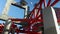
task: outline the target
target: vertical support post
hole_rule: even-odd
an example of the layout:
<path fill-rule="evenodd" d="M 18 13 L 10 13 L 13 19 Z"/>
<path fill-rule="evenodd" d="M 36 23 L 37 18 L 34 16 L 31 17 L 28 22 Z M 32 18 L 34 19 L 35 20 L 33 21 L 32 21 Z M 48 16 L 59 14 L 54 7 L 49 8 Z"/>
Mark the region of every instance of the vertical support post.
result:
<path fill-rule="evenodd" d="M 12 22 L 11 24 L 11 20 L 7 20 L 5 26 L 4 27 L 3 34 L 9 34 L 9 32 Z"/>
<path fill-rule="evenodd" d="M 24 18 L 25 18 L 29 17 L 27 16 L 29 12 L 29 8 L 26 4 L 26 6 L 22 6 L 24 9 L 25 7 L 24 12 Z"/>
<path fill-rule="evenodd" d="M 6 17 L 4 19 L 7 19 L 8 17 L 7 15 L 8 15 L 8 10 L 9 10 L 11 3 L 13 2 L 13 0 L 7 0 L 5 7 L 2 13 L 2 17 Z M 10 30 L 11 22 L 8 22 L 6 21 L 5 26 L 4 26 L 4 30 L 2 34 L 9 34 L 9 30 Z M 3 18 L 2 18 L 3 19 Z"/>
<path fill-rule="evenodd" d="M 57 20 L 56 14 L 53 8 L 51 7 L 50 7 L 43 9 L 43 10 L 42 14 L 43 12 L 43 18 L 44 30 L 44 34 L 60 34 L 59 28 Z"/>

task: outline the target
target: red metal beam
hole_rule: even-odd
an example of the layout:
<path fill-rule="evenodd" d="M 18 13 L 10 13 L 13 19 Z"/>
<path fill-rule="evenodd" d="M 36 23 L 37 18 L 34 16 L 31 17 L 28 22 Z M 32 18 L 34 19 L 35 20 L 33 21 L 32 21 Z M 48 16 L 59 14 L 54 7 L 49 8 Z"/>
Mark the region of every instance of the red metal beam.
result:
<path fill-rule="evenodd" d="M 55 0 L 50 6 L 54 6 L 59 0 Z"/>
<path fill-rule="evenodd" d="M 57 23 L 60 23 L 60 19 L 56 20 L 59 22 Z"/>
<path fill-rule="evenodd" d="M 44 7 L 47 7 L 46 0 L 44 0 Z"/>
<path fill-rule="evenodd" d="M 21 21 L 21 22 L 28 22 L 30 24 L 26 27 L 30 29 L 29 27 L 31 26 L 31 24 L 36 23 L 36 22 L 43 22 L 43 19 L 39 19 L 41 17 L 42 17 L 41 14 L 38 16 L 38 14 L 42 7 L 42 3 L 44 1 L 44 5 L 46 7 L 46 3 L 45 0 L 40 0 L 40 2 L 34 8 L 31 12 L 30 14 L 31 16 L 30 16 L 31 18 L 28 19 L 11 19 L 12 21 Z M 17 33 L 22 32 L 24 33 L 24 32 L 28 34 L 38 34 L 38 32 L 32 32 L 28 30 L 28 31 L 25 31 L 23 30 L 22 31 L 18 29 L 15 29 Z M 51 0 L 49 0 L 47 6 L 54 6 L 60 0 L 56 0 L 50 5 L 51 2 Z M 39 4 L 40 4 L 40 6 L 36 15 L 37 17 L 35 18 L 36 17 L 32 18 L 32 17 L 34 14 L 36 8 L 38 7 Z M 12 25 L 13 28 L 15 28 L 15 27 L 17 28 L 17 27 Z M 4 31 L 1 29 L 0 32 Z M 60 22 L 60 20 L 57 21 Z M 2 28 L 1 26 L 0 28 Z M 32 23 L 31 22 L 32 21 Z M 25 28 L 25 27 L 24 28 Z M 1 31 L 2 30 L 2 31 Z"/>
<path fill-rule="evenodd" d="M 21 33 L 32 34 L 43 34 L 41 33 L 29 31 L 25 31 L 17 29 L 16 30 L 17 33 Z"/>
<path fill-rule="evenodd" d="M 49 0 L 47 6 L 47 7 L 50 6 L 51 0 Z"/>
<path fill-rule="evenodd" d="M 41 14 L 40 10 L 41 12 L 42 6 L 43 1 L 41 0 L 39 4 L 40 5 L 38 11 L 36 15 L 37 18 L 40 11 Z"/>
<path fill-rule="evenodd" d="M 34 13 L 34 11 L 33 11 L 30 16 L 29 18 L 32 19 L 32 17 Z"/>
<path fill-rule="evenodd" d="M 29 22 L 31 20 L 29 19 L 19 19 L 11 18 L 10 17 L 11 21 L 18 21 L 25 22 Z"/>
<path fill-rule="evenodd" d="M 29 15 L 33 15 L 35 10 L 40 3 L 40 0 L 38 4 L 37 2 L 37 4 L 34 8 L 30 13 L 31 14 Z M 33 16 L 29 16 L 31 17 Z M 41 0 L 41 1 L 42 1 L 43 0 Z M 33 13 L 32 14 L 32 12 L 33 12 Z M 30 19 L 31 19 L 32 18 L 30 18 Z"/>

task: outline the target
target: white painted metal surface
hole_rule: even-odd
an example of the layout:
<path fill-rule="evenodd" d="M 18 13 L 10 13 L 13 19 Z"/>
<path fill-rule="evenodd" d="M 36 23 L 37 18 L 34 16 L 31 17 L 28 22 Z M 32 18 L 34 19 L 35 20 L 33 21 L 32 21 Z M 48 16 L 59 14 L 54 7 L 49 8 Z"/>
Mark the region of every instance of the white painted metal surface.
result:
<path fill-rule="evenodd" d="M 1 16 L 0 14 L 0 19 L 6 20 L 6 21 L 10 18 L 12 17 L 8 16 L 8 12 L 11 4 L 13 1 L 14 0 L 7 0 L 4 10 L 3 11 Z M 4 26 L 4 29 L 3 34 L 10 34 L 8 33 L 10 32 L 5 30 L 9 30 L 11 25 L 11 22 L 6 22 Z"/>
<path fill-rule="evenodd" d="M 12 0 L 7 0 L 4 10 L 2 11 L 2 15 L 0 15 L 0 19 L 6 20 L 11 17 L 7 15 L 9 14 L 8 13 L 11 3 L 14 1 Z"/>
<path fill-rule="evenodd" d="M 7 2 L 3 11 L 1 17 L 0 15 L 0 19 L 7 20 L 8 21 L 9 17 L 10 18 L 12 17 L 8 16 L 8 13 L 11 3 L 17 3 L 12 0 L 7 0 Z M 3 34 L 9 34 L 9 31 L 5 31 L 5 30 L 9 30 L 11 25 L 11 22 L 7 22 L 6 21 L 6 25 L 5 23 Z M 24 13 L 26 19 L 27 17 L 28 6 L 21 6 L 26 9 L 23 10 L 25 10 Z"/>
<path fill-rule="evenodd" d="M 7 0 L 5 7 L 2 13 L 4 15 L 8 15 L 8 13 L 10 6 L 13 1 L 14 0 Z"/>

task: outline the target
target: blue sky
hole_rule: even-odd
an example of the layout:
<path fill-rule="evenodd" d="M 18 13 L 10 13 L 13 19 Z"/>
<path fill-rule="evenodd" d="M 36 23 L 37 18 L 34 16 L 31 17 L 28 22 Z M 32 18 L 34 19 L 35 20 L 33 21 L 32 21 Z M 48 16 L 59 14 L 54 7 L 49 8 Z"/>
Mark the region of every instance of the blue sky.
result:
<path fill-rule="evenodd" d="M 8 15 L 11 16 L 18 18 L 22 18 L 20 19 L 24 18 L 24 10 L 22 9 L 11 5 L 9 11 Z M 34 4 L 40 1 L 38 0 L 26 0 L 28 3 L 29 8 L 30 6 L 30 10 L 31 12 L 34 7 Z M 6 3 L 6 0 L 0 0 L 0 16 L 1 14 L 3 9 Z M 59 2 L 53 7 L 58 7 L 59 9 L 60 6 L 60 2 Z M 17 2 L 19 2 L 19 0 L 14 0 Z M 48 2 L 48 0 L 45 1 Z M 51 1 L 53 2 L 54 0 Z"/>
<path fill-rule="evenodd" d="M 22 9 L 11 5 L 9 11 L 8 15 L 11 16 L 18 18 L 24 18 L 24 10 Z M 28 3 L 29 8 L 30 6 L 30 12 L 33 8 L 33 5 L 37 2 L 39 1 L 35 0 L 26 0 Z M 0 3 L 0 14 L 1 14 L 4 7 L 6 3 L 6 0 L 1 0 Z M 17 2 L 19 2 L 19 0 L 14 0 Z M 32 4 L 30 3 L 33 2 Z"/>

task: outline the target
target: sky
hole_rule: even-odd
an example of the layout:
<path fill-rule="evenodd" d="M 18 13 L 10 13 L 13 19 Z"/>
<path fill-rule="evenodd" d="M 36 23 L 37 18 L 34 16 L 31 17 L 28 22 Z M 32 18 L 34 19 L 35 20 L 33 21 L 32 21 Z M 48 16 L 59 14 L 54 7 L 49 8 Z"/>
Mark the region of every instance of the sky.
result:
<path fill-rule="evenodd" d="M 17 18 L 22 18 L 20 19 L 24 18 L 24 10 L 20 8 L 16 7 L 12 5 L 11 4 L 9 11 L 8 16 L 11 16 Z M 30 7 L 30 11 L 32 11 L 34 7 L 34 4 L 39 2 L 39 0 L 24 0 L 27 1 L 28 4 L 26 4 Z M 6 0 L 0 0 L 0 16 L 6 3 Z M 60 2 L 59 2 L 53 7 L 58 7 L 59 9 L 60 5 Z M 19 2 L 21 0 L 16 0 L 14 1 Z M 45 1 L 48 2 L 48 0 Z M 53 2 L 54 0 L 51 1 Z"/>

